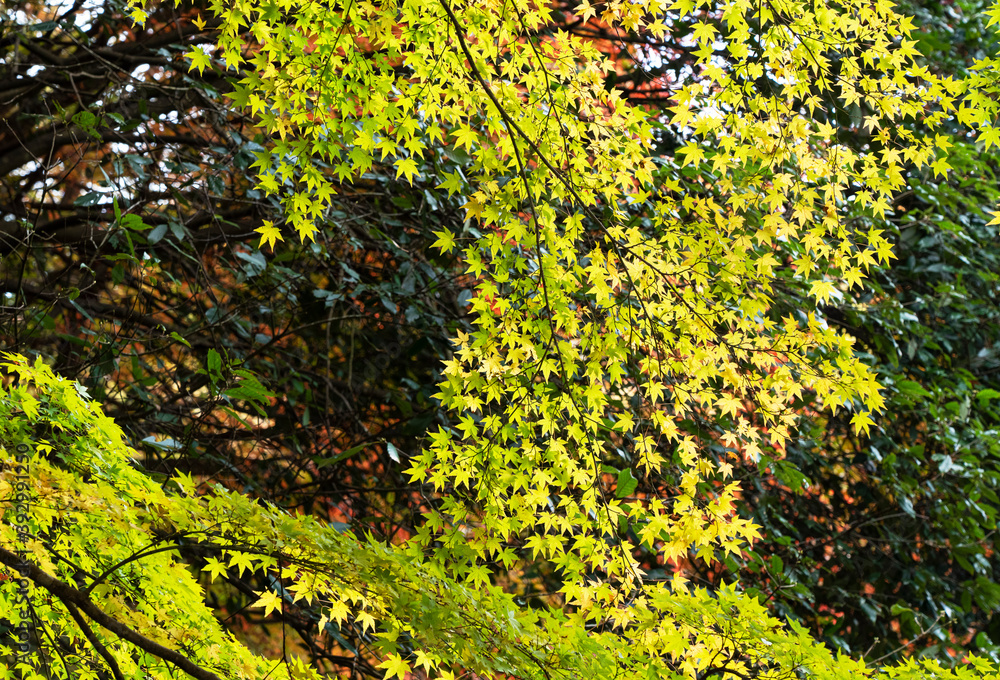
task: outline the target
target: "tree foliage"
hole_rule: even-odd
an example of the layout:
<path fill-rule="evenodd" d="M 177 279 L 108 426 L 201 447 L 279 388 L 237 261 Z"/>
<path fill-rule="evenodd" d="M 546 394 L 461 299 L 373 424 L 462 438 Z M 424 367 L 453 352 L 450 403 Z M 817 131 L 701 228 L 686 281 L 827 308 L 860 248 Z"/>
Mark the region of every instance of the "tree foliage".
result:
<path fill-rule="evenodd" d="M 962 612 L 941 653 L 982 628 L 981 650 L 992 654 L 992 613 L 1000 604 L 990 562 L 995 524 L 995 416 L 990 326 L 962 324 L 973 315 L 995 320 L 991 227 L 942 180 L 953 167 L 986 167 L 956 126 L 975 125 L 987 150 L 994 141 L 994 62 L 931 69 L 921 58 L 912 20 L 885 2 L 602 4 L 266 1 L 243 0 L 177 8 L 136 3 L 85 17 L 77 6 L 28 26 L 34 6 L 15 7 L 6 78 L 17 98 L 5 142 L 5 292 L 11 338 L 81 379 L 145 450 L 137 454 L 78 385 L 11 353 L 0 427 L 7 463 L 29 471 L 31 510 L 5 505 L 3 546 L 21 545 L 33 564 L 23 575 L 48 595 L 31 613 L 49 676 L 301 677 L 339 669 L 381 677 L 477 675 L 737 678 L 866 675 L 874 669 L 828 651 L 814 633 L 859 654 L 858 641 L 879 630 L 890 654 L 948 610 Z M 298 632 L 276 661 L 251 651 L 211 614 L 248 606 Z M 879 540 L 894 554 L 908 541 L 918 545 L 900 567 L 863 569 L 861 597 L 843 564 L 877 562 Z M 930 660 L 884 668 L 889 676 L 992 674 L 983 660 L 953 672 Z M 356 376 L 355 353 L 387 360 Z M 975 181 L 978 202 L 997 198 L 988 181 Z M 0 590 L 13 612 L 19 592 L 11 579 Z M 0 562 L 16 570 L 20 557 L 4 546 Z M 969 594 L 958 604 L 945 598 L 956 582 Z M 893 420 L 875 422 L 890 398 Z M 698 573 L 710 589 L 686 585 Z"/>
<path fill-rule="evenodd" d="M 445 197 L 406 189 L 379 175 L 342 193 L 330 215 L 341 230 L 305 247 L 290 246 L 270 259 L 257 249 L 255 227 L 277 211 L 248 182 L 247 170 L 260 146 L 256 129 L 223 102 L 224 79 L 190 72 L 182 55 L 207 40 L 189 10 L 160 7 L 143 30 L 134 29 L 119 7 L 108 5 L 103 13 L 51 12 L 68 16 L 47 35 L 34 28 L 54 19 L 40 9 L 24 6 L 18 10 L 31 17 L 7 44 L 10 86 L 32 78 L 9 112 L 3 155 L 5 173 L 2 335 L 8 348 L 53 358 L 55 370 L 80 382 L 132 436 L 151 472 L 193 472 L 234 483 L 285 504 L 304 504 L 339 521 L 379 515 L 380 499 L 362 491 L 376 470 L 403 483 L 384 447 L 386 441 L 411 451 L 438 411 L 430 401 L 437 364 L 448 352 L 447 336 L 460 322 L 459 294 L 467 282 L 453 274 L 452 259 L 428 256 L 427 247 L 441 221 L 456 221 L 457 207 Z M 362 446 L 381 450 L 381 460 L 358 463 L 360 455 L 333 462 L 339 453 Z M 309 480 L 299 478 L 304 458 L 326 460 Z M 67 74 L 94 73 L 94 80 L 66 87 Z M 267 383 L 269 395 L 254 387 L 247 372 Z M 87 133 L 72 120 L 89 122 Z"/>
<path fill-rule="evenodd" d="M 956 134 L 947 157 L 954 170 L 941 178 L 928 169 L 907 169 L 905 191 L 897 196 L 887 225 L 898 260 L 878 271 L 863 289 L 819 309 L 829 323 L 857 337 L 857 347 L 885 384 L 886 410 L 868 440 L 852 437 L 847 417 L 819 413 L 800 424 L 799 435 L 769 478 L 754 474 L 745 487 L 745 509 L 774 541 L 763 542 L 747 562 L 703 574 L 711 581 L 734 577 L 772 602 L 772 608 L 805 624 L 836 647 L 884 659 L 908 653 L 953 658 L 972 642 L 983 653 L 994 654 L 996 579 L 993 564 L 993 525 L 997 509 L 994 471 L 996 412 L 991 396 L 998 387 L 992 337 L 996 337 L 996 232 L 978 207 L 996 205 L 995 159 L 952 119 L 945 124 Z M 938 72 L 962 75 L 993 48 L 982 6 L 923 4 L 902 8 L 919 18 L 919 42 L 927 65 Z M 853 144 L 865 144 L 868 136 L 858 135 Z"/>

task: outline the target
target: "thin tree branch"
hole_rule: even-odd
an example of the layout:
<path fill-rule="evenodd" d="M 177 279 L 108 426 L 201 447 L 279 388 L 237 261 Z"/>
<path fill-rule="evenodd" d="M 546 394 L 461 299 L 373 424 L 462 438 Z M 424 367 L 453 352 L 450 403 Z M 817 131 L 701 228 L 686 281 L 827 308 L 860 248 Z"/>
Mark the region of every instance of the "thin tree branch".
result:
<path fill-rule="evenodd" d="M 78 626 L 84 635 L 100 656 L 105 660 L 116 680 L 124 680 L 123 676 L 116 660 L 107 648 L 97 638 L 77 609 L 72 603 L 64 601 L 67 610 Z"/>

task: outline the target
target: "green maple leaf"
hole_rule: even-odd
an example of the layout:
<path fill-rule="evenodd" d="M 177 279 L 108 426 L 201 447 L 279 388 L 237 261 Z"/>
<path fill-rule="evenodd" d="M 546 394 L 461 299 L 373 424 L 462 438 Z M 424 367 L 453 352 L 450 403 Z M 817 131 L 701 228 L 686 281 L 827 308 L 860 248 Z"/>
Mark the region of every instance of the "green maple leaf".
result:
<path fill-rule="evenodd" d="M 192 70 L 197 69 L 200 76 L 206 67 L 211 67 L 210 56 L 198 47 L 196 46 L 183 55 L 192 61 L 190 68 Z"/>
<path fill-rule="evenodd" d="M 443 253 L 450 253 L 456 246 L 454 236 L 447 228 L 440 231 L 434 232 L 432 233 L 439 238 L 431 246 L 438 249 Z"/>

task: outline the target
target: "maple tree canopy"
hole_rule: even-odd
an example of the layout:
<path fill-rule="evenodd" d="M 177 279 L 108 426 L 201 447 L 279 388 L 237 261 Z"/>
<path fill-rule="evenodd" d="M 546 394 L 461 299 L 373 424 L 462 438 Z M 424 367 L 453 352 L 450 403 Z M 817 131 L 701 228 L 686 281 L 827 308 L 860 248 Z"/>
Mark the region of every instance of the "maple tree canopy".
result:
<path fill-rule="evenodd" d="M 370 674 L 392 677 L 693 678 L 996 677 L 992 663 L 971 655 L 952 669 L 931 658 L 882 667 L 833 653 L 796 622 L 783 623 L 736 583 L 708 590 L 687 582 L 681 565 L 690 558 L 710 563 L 741 554 L 762 538 L 760 527 L 735 511 L 743 493 L 733 466 L 786 450 L 810 394 L 809 412 L 847 412 L 855 434 L 867 435 L 886 402 L 876 374 L 855 349 L 855 339 L 813 312 L 783 309 L 778 298 L 788 285 L 805 291 L 818 306 L 844 297 L 895 256 L 881 223 L 914 168 L 947 175 L 952 122 L 970 128 L 985 148 L 1000 144 L 997 61 L 983 58 L 965 77 L 938 74 L 921 63 L 912 21 L 885 1 L 645 2 L 578 3 L 567 10 L 577 21 L 657 42 L 671 37 L 691 58 L 672 86 L 668 111 L 626 100 L 606 82 L 615 65 L 594 41 L 554 28 L 554 7 L 537 2 L 215 0 L 193 23 L 212 38 L 187 50 L 191 71 L 228 76 L 232 106 L 252 116 L 267 140 L 249 164 L 256 190 L 281 207 L 257 229 L 261 246 L 280 253 L 284 240 L 315 241 L 345 188 L 385 168 L 407 185 L 426 183 L 429 158 L 443 160 L 435 191 L 461 197 L 464 226 L 435 230 L 433 249 L 456 257 L 475 290 L 468 299 L 470 327 L 457 331 L 434 395 L 449 419 L 427 429 L 423 448 L 395 461 L 428 498 L 414 535 L 393 542 L 358 534 L 186 474 L 159 481 L 141 470 L 121 430 L 79 386 L 20 354 L 5 354 L 0 434 L 4 463 L 0 601 L 6 620 L 46 632 L 32 642 L 33 657 L 2 649 L 9 678 L 320 678 L 320 671 L 294 652 L 277 661 L 257 653 L 218 622 L 193 564 L 213 580 L 253 573 L 261 584 L 250 604 L 267 615 L 295 610 L 321 635 L 359 634 Z M 202 390 L 263 408 L 274 396 L 252 372 L 235 369 L 233 385 L 221 386 L 221 355 L 211 350 Z M 504 576 L 530 568 L 551 572 L 559 587 L 531 606 L 505 587 Z M 850 111 L 867 142 L 846 144 L 836 111 Z M 114 220 L 140 233 L 147 225 L 114 204 Z M 128 15 L 140 26 L 152 8 L 132 1 Z M 709 438 L 692 425 L 708 414 L 719 427 Z M 664 566 L 664 578 L 650 578 L 638 558 Z M 669 153 L 658 150 L 665 131 L 678 141 Z M 28 583 L 32 607 L 22 608 L 21 582 Z"/>

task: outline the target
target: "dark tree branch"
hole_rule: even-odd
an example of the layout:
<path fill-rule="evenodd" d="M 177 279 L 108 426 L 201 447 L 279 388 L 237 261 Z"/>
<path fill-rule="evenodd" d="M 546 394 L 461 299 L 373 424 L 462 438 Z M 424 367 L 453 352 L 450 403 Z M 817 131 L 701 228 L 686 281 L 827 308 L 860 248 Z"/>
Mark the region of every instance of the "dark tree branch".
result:
<path fill-rule="evenodd" d="M 125 680 L 115 658 L 95 635 L 77 609 L 72 603 L 64 601 L 67 610 L 78 626 L 84 635 L 100 656 L 105 660 L 116 680 Z"/>
<path fill-rule="evenodd" d="M 0 562 L 17 571 L 22 575 L 48 591 L 68 606 L 75 606 L 92 620 L 111 632 L 146 652 L 176 666 L 189 675 L 200 680 L 223 680 L 220 676 L 194 663 L 185 656 L 142 635 L 107 614 L 93 603 L 85 594 L 72 586 L 51 576 L 34 565 L 25 562 L 16 554 L 0 547 Z"/>

